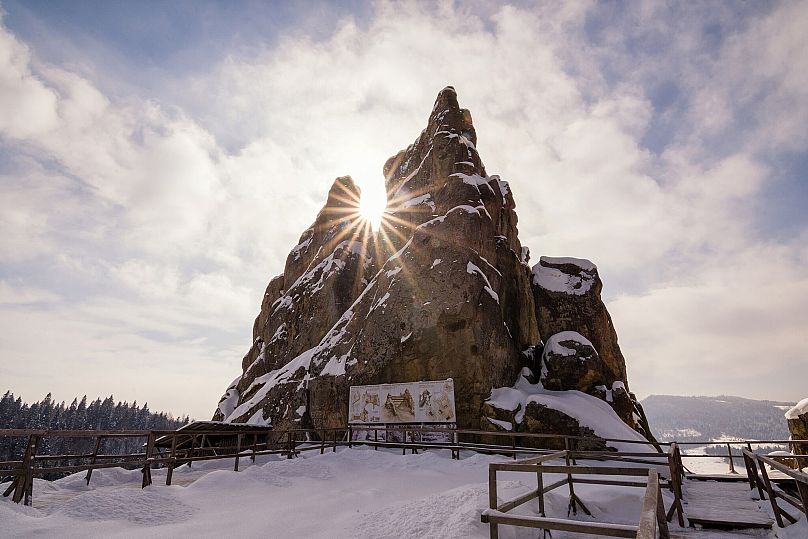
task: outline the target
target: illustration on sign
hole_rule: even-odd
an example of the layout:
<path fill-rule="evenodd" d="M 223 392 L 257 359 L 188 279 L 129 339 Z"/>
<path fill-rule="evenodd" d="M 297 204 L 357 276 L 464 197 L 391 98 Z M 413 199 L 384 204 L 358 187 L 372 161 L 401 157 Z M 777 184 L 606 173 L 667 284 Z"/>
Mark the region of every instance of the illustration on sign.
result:
<path fill-rule="evenodd" d="M 455 422 L 454 391 L 452 379 L 447 380 L 393 384 L 350 386 L 349 407 L 349 423 L 373 424 L 378 423 L 386 424 L 405 423 L 440 423 Z"/>

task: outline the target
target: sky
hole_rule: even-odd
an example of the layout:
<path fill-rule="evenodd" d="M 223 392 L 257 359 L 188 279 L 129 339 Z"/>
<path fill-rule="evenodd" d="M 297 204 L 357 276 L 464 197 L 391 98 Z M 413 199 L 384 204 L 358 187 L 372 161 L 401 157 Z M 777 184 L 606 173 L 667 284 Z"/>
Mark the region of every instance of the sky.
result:
<path fill-rule="evenodd" d="M 57 400 L 108 395 L 207 420 L 250 346 L 252 323 L 269 279 L 282 271 L 286 255 L 313 220 L 335 177 L 350 174 L 370 197 L 382 191 L 382 164 L 419 135 L 439 89 L 452 84 L 475 120 L 479 152 L 489 172 L 509 181 L 517 204 L 520 238 L 536 262 L 541 255 L 588 258 L 597 264 L 627 366 L 631 389 L 637 394 L 730 395 L 792 401 L 808 396 L 808 37 L 808 3 L 804 2 L 331 2 L 56 2 L 0 0 L 0 387 L 33 402 L 51 391 Z"/>

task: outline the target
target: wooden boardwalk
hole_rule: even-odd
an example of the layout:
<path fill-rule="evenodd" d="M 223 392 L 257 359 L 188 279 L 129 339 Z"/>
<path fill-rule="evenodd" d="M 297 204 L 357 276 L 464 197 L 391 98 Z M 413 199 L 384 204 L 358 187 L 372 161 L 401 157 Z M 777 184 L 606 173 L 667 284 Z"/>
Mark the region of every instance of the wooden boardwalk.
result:
<path fill-rule="evenodd" d="M 748 529 L 752 528 L 771 529 L 774 521 L 765 511 L 761 509 L 759 503 L 751 498 L 751 492 L 748 485 L 744 483 L 705 481 L 691 481 L 685 481 L 684 502 L 684 513 L 691 525 L 695 524 L 709 528 L 719 528 Z M 722 534 L 715 537 L 731 537 L 731 535 Z"/>

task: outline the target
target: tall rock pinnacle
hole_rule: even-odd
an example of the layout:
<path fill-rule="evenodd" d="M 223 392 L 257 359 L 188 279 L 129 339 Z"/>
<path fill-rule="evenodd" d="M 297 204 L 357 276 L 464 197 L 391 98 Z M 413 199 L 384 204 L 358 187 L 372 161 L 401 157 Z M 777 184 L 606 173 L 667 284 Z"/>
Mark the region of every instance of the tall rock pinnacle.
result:
<path fill-rule="evenodd" d="M 334 427 L 346 424 L 348 386 L 453 378 L 458 425 L 467 428 L 495 428 L 484 412 L 493 388 L 511 386 L 524 366 L 541 367 L 532 353 L 540 343 L 539 329 L 584 331 L 587 324 L 539 323 L 545 312 L 563 311 L 563 307 L 537 308 L 536 301 L 544 299 L 518 237 L 514 198 L 508 185 L 497 176 L 488 176 L 476 148 L 477 137 L 469 111 L 459 107 L 456 91 L 450 86 L 439 93 L 426 126 L 414 143 L 388 160 L 383 169 L 388 195 L 387 213 L 376 234 L 358 215 L 359 190 L 347 176 L 336 180 L 320 213 L 289 254 L 283 273 L 269 283 L 253 331 L 253 344 L 242 363 L 242 374 L 230 385 L 213 418 L 219 420 L 271 424 L 277 428 L 297 426 Z M 607 367 L 588 374 L 594 384 L 626 381 L 623 358 L 609 351 Z"/>

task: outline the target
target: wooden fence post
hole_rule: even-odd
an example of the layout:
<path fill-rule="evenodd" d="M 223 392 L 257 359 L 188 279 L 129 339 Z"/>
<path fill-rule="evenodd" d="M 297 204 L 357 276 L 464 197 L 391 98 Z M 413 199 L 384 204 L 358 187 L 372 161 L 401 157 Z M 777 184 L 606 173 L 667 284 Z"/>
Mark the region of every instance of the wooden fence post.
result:
<path fill-rule="evenodd" d="M 143 478 L 142 481 L 142 489 L 152 484 L 151 473 L 152 456 L 154 448 L 155 436 L 153 431 L 148 434 L 144 465 L 142 471 Z"/>
<path fill-rule="evenodd" d="M 237 444 L 235 460 L 234 467 L 234 472 L 238 472 L 239 470 L 239 460 L 241 448 L 241 446 L 243 434 L 238 434 L 237 437 Z"/>
<path fill-rule="evenodd" d="M 674 501 L 667 514 L 667 520 L 671 521 L 673 517 L 674 511 L 677 515 L 679 526 L 683 528 L 685 525 L 683 514 L 681 481 L 682 480 L 681 458 L 678 446 L 674 441 L 670 447 L 670 452 L 668 456 L 668 461 L 670 476 L 671 486 L 674 496 Z"/>
<path fill-rule="evenodd" d="M 575 451 L 577 451 L 577 442 L 575 439 L 567 438 L 565 437 L 566 446 L 569 451 L 571 451 L 571 461 L 573 465 L 577 465 L 575 457 Z"/>
<path fill-rule="evenodd" d="M 20 468 L 20 472 L 4 494 L 5 497 L 13 491 L 12 501 L 16 503 L 22 502 L 26 505 L 31 505 L 31 501 L 33 478 L 32 467 L 33 469 L 33 462 L 39 442 L 39 435 L 35 434 L 31 434 L 28 439 L 22 462 Z"/>
<path fill-rule="evenodd" d="M 802 502 L 803 513 L 804 512 L 806 516 L 806 520 L 808 521 L 808 484 L 800 481 L 795 481 L 797 486 L 800 498 Z"/>
<path fill-rule="evenodd" d="M 729 473 L 733 474 L 737 474 L 737 471 L 735 469 L 733 456 L 731 450 L 731 446 L 729 442 L 727 442 L 726 447 L 727 445 L 727 449 L 729 461 Z"/>
<path fill-rule="evenodd" d="M 166 477 L 166 485 L 170 487 L 173 475 L 173 470 L 175 465 L 176 459 L 176 455 L 177 435 L 175 431 L 172 435 L 172 443 L 170 453 L 170 460 L 168 466 Z"/>
<path fill-rule="evenodd" d="M 100 447 L 102 437 L 99 434 L 96 438 L 94 449 L 91 459 L 90 464 L 95 464 Z M 86 479 L 86 484 L 89 485 L 92 476 L 93 468 L 91 467 L 87 470 Z"/>
<path fill-rule="evenodd" d="M 777 523 L 780 528 L 785 527 L 780 513 L 780 509 L 777 503 L 775 494 L 771 485 L 765 466 L 765 462 L 758 461 L 759 466 L 764 485 L 767 492 L 774 515 Z"/>
<path fill-rule="evenodd" d="M 496 469 L 489 465 L 489 508 L 492 510 L 497 510 L 498 502 Z M 498 524 L 494 522 L 489 521 L 489 527 L 490 539 L 498 539 Z"/>
<path fill-rule="evenodd" d="M 661 485 L 657 479 L 658 500 L 657 507 L 657 520 L 660 538 L 661 539 L 669 539 L 670 535 L 664 507 L 664 499 L 662 494 Z"/>
<path fill-rule="evenodd" d="M 545 517 L 545 504 L 543 478 L 543 469 L 540 463 L 537 467 L 537 482 L 538 504 L 538 512 L 541 517 Z"/>
<path fill-rule="evenodd" d="M 190 468 L 192 464 L 197 439 L 197 435 L 193 435 L 191 440 L 191 444 L 189 449 L 185 451 L 189 461 L 185 464 Z"/>
<path fill-rule="evenodd" d="M 28 506 L 32 506 L 33 474 L 33 467 L 40 439 L 40 437 L 36 436 L 33 446 L 27 469 L 27 481 L 25 490 L 24 505 Z"/>
<path fill-rule="evenodd" d="M 569 501 L 568 516 L 571 514 L 577 514 L 577 506 L 580 506 L 583 511 L 591 517 L 591 513 L 581 500 L 575 493 L 574 489 L 572 473 L 568 470 L 567 473 L 567 480 L 569 488 Z M 565 453 L 565 458 L 566 466 L 570 468 L 570 452 L 568 449 Z M 566 437 L 564 441 L 567 441 Z"/>
<path fill-rule="evenodd" d="M 251 457 L 251 461 L 254 463 L 256 460 L 256 454 L 257 438 L 257 434 L 254 433 L 253 436 L 252 452 Z"/>

